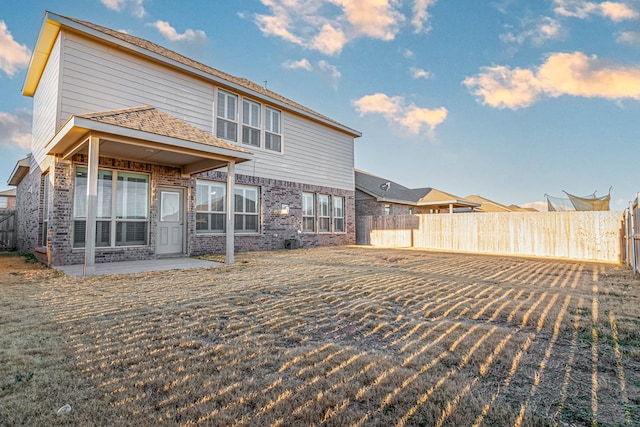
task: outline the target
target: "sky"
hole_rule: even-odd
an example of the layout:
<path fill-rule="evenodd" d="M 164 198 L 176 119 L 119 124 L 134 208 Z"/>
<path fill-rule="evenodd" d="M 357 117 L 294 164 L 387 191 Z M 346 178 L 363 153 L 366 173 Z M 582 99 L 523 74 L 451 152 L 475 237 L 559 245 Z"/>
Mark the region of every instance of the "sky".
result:
<path fill-rule="evenodd" d="M 0 191 L 8 188 L 7 181 L 17 161 L 30 151 L 32 98 L 21 95 L 24 79 L 45 10 L 123 31 L 151 41 L 235 76 L 245 77 L 362 133 L 355 141 L 355 167 L 411 188 L 432 187 L 461 197 L 476 194 L 506 205 L 545 206 L 545 194 L 564 198 L 563 190 L 576 195 L 606 195 L 611 188 L 611 210 L 624 210 L 640 190 L 637 179 L 640 160 L 640 0 L 595 1 L 579 0 L 410 0 L 24 0 L 18 1 L 0 0 Z"/>

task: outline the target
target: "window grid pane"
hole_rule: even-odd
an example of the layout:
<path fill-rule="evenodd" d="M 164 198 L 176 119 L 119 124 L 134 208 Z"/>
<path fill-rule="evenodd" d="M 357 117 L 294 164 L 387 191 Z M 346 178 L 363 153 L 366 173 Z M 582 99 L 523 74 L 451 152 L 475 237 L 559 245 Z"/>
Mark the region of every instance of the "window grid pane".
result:
<path fill-rule="evenodd" d="M 303 215 L 303 231 L 308 232 L 315 232 L 315 213 L 314 198 L 314 194 L 308 193 L 303 193 L 303 201 L 302 205 Z"/>
<path fill-rule="evenodd" d="M 334 232 L 345 232 L 344 225 L 344 197 L 337 197 L 333 196 L 333 206 L 334 228 Z"/>
<path fill-rule="evenodd" d="M 149 194 L 149 176 L 145 174 L 98 169 L 98 178 L 97 210 L 96 231 L 96 247 L 110 247 L 112 236 L 116 236 L 116 246 L 144 245 L 148 244 Z M 73 247 L 85 247 L 86 228 L 87 167 L 77 167 L 74 185 L 74 214 Z M 126 222 L 128 229 L 124 234 L 125 238 L 120 238 L 122 231 L 116 218 L 135 220 Z M 113 183 L 116 179 L 116 191 L 114 195 Z M 112 208 L 115 204 L 115 216 Z"/>

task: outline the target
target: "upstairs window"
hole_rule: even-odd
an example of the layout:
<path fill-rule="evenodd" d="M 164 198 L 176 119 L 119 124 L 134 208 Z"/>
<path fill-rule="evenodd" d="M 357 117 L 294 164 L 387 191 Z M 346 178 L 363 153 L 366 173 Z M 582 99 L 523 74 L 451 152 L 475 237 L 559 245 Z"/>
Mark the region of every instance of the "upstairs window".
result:
<path fill-rule="evenodd" d="M 281 112 L 277 110 L 267 107 L 265 110 L 265 149 L 278 152 L 281 152 Z"/>
<path fill-rule="evenodd" d="M 260 121 L 261 111 L 261 107 L 258 103 L 245 99 L 243 100 L 242 129 L 242 143 L 259 147 L 260 147 L 261 119 Z"/>
<path fill-rule="evenodd" d="M 238 96 L 218 89 L 217 99 L 217 109 L 216 132 L 216 136 L 223 139 L 235 142 L 238 141 L 237 133 L 238 123 Z"/>

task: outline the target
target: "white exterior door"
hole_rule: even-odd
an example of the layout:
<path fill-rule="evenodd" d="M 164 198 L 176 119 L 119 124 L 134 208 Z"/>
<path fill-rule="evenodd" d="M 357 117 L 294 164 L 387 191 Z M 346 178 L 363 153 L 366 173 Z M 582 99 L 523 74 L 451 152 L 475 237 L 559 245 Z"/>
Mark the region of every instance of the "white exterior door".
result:
<path fill-rule="evenodd" d="M 179 254 L 184 252 L 183 248 L 184 234 L 184 189 L 164 188 L 160 187 L 158 192 L 159 196 L 159 211 L 156 252 L 159 254 Z"/>

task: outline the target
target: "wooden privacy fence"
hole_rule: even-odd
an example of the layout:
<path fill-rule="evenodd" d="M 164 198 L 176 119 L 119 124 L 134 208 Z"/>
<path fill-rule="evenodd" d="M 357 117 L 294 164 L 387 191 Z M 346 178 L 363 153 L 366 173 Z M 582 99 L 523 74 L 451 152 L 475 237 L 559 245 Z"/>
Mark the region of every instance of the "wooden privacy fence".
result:
<path fill-rule="evenodd" d="M 16 211 L 7 211 L 5 212 L 0 212 L 0 251 L 14 250 L 16 247 Z"/>
<path fill-rule="evenodd" d="M 424 249 L 506 255 L 535 256 L 620 263 L 625 260 L 623 212 L 602 211 L 596 212 L 463 213 L 399 216 L 365 216 L 357 218 L 356 238 L 358 244 L 386 247 L 410 247 Z"/>
<path fill-rule="evenodd" d="M 631 267 L 635 273 L 640 273 L 640 234 L 639 230 L 640 224 L 640 205 L 639 207 L 640 192 L 635 200 L 629 204 L 629 208 L 625 212 L 626 222 L 625 226 L 626 236 L 625 247 L 627 255 L 626 259 L 627 265 Z"/>

